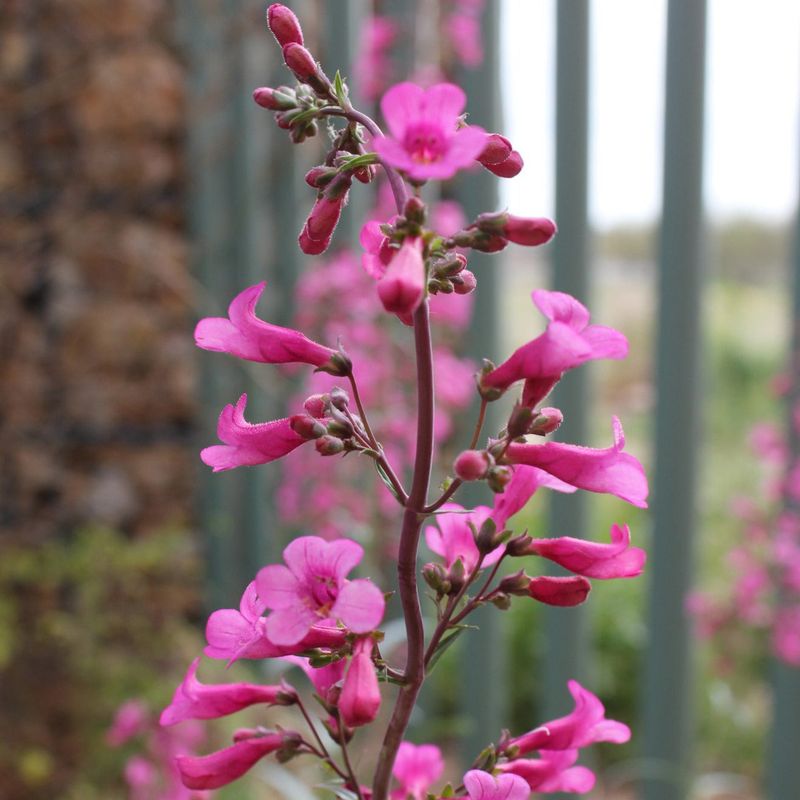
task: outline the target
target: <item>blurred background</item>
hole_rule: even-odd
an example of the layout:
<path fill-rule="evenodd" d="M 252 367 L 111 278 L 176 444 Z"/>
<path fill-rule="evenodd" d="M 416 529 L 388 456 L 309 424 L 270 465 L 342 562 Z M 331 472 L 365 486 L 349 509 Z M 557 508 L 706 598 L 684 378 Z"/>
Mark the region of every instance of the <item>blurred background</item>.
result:
<path fill-rule="evenodd" d="M 596 747 L 597 798 L 789 800 L 800 795 L 800 577 L 792 511 L 799 492 L 788 479 L 798 447 L 788 408 L 797 397 L 797 369 L 790 366 L 799 310 L 795 278 L 800 8 L 793 0 L 711 0 L 339 0 L 295 0 L 308 44 L 330 74 L 341 68 L 359 105 L 374 111 L 383 89 L 400 80 L 454 80 L 468 90 L 470 121 L 508 136 L 527 164 L 513 181 L 478 172 L 446 186 L 439 201 L 460 203 L 466 216 L 507 206 L 513 213 L 555 217 L 561 234 L 537 252 L 520 248 L 470 262 L 480 281 L 471 320 L 443 324 L 442 342 L 462 359 L 501 358 L 543 328 L 528 295 L 540 285 L 571 292 L 589 304 L 595 321 L 621 329 L 632 343 L 627 361 L 595 365 L 563 380 L 552 403 L 565 410 L 564 440 L 609 446 L 611 413 L 624 422 L 630 451 L 646 462 L 653 491 L 651 509 L 643 513 L 611 498 L 537 497 L 516 523 L 534 533 L 604 539 L 612 522 L 628 522 L 650 559 L 642 578 L 596 586 L 587 607 L 565 611 L 519 606 L 483 617 L 480 630 L 451 649 L 433 676 L 412 730 L 414 741 L 438 741 L 463 766 L 505 726 L 518 733 L 569 709 L 566 678 L 583 680 L 635 734 L 630 745 Z M 198 448 L 214 442 L 218 410 L 247 390 L 250 420 L 274 419 L 313 390 L 301 376 L 196 351 L 190 334 L 199 316 L 222 313 L 236 292 L 264 278 L 270 283 L 259 313 L 270 321 L 349 333 L 345 293 L 364 279 L 353 249 L 363 218 L 382 203 L 374 187 L 355 186 L 331 251 L 317 260 L 301 256 L 295 240 L 315 196 L 301 178 L 320 158 L 319 135 L 297 147 L 251 99 L 252 88 L 290 82 L 256 0 L 7 0 L 0 15 L 0 376 L 0 742 L 0 799 L 169 797 L 143 780 L 175 743 L 158 738 L 153 721 L 201 647 L 208 610 L 236 606 L 246 583 L 297 532 L 345 531 L 370 544 L 371 570 L 378 573 L 392 538 L 369 533 L 390 511 L 363 507 L 374 478 L 352 468 L 325 498 L 319 490 L 327 475 L 308 460 L 211 477 L 198 461 Z M 291 769 L 271 765 L 219 796 L 306 798 Z M 468 400 L 452 392 L 442 410 L 442 477 L 472 423 Z M 222 744 L 233 723 L 193 730 L 180 744 L 206 751 Z M 107 732 L 119 707 L 130 699 L 129 736 Z M 254 667 L 239 664 L 227 680 L 252 680 Z M 209 664 L 203 679 L 225 679 L 221 665 Z M 389 625 L 388 641 L 402 648 L 401 630 Z M 390 402 L 376 390 L 377 413 Z"/>

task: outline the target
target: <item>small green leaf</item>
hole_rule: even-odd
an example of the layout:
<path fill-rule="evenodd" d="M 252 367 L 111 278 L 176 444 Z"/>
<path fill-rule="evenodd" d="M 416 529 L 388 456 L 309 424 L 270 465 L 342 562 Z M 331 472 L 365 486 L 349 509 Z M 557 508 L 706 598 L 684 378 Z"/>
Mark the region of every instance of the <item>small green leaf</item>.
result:
<path fill-rule="evenodd" d="M 347 101 L 349 93 L 345 82 L 339 70 L 338 69 L 333 80 L 334 92 L 341 108 L 345 108 L 347 105 Z"/>
<path fill-rule="evenodd" d="M 428 670 L 431 670 L 446 651 L 454 644 L 456 640 L 465 630 L 470 629 L 477 630 L 476 626 L 466 625 L 458 625 L 452 632 L 448 634 L 442 639 L 428 665 Z"/>

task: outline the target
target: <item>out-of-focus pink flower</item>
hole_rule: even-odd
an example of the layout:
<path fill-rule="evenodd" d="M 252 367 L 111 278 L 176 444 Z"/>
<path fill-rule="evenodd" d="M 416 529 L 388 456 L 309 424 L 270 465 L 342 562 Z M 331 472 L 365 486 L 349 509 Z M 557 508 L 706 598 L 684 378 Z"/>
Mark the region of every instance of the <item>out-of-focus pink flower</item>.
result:
<path fill-rule="evenodd" d="M 506 457 L 511 464 L 524 464 L 542 469 L 559 479 L 577 488 L 595 492 L 612 494 L 638 507 L 647 508 L 648 483 L 641 463 L 634 457 L 624 451 L 624 433 L 618 418 L 612 417 L 614 444 L 604 450 L 554 442 L 539 444 L 530 443 L 520 444 L 513 443 L 507 448 Z"/>
<path fill-rule="evenodd" d="M 585 793 L 591 791 L 595 783 L 595 774 L 584 766 L 572 766 L 578 758 L 578 749 L 542 751 L 540 759 L 517 759 L 499 764 L 497 768 L 504 773 L 517 775 L 526 781 L 530 790 L 543 793 L 558 792 Z"/>
<path fill-rule="evenodd" d="M 479 9 L 469 9 L 474 13 L 465 13 L 461 9 L 449 15 L 444 19 L 443 30 L 457 58 L 465 67 L 473 69 L 481 65 L 484 58 L 480 21 L 478 17 Z"/>
<path fill-rule="evenodd" d="M 338 703 L 338 707 L 343 723 L 349 727 L 357 727 L 373 722 L 380 708 L 381 696 L 376 671 L 372 659 L 373 642 L 369 636 L 356 641 L 353 651 L 353 655 L 348 666 Z"/>
<path fill-rule="evenodd" d="M 409 796 L 415 800 L 425 800 L 427 793 L 440 778 L 444 769 L 444 763 L 441 751 L 437 746 L 429 744 L 415 745 L 409 742 L 402 742 L 398 750 L 392 772 L 400 786 L 391 793 L 392 800 L 408 800 Z"/>
<path fill-rule="evenodd" d="M 152 797 L 152 791 L 158 778 L 157 768 L 142 756 L 134 755 L 126 762 L 124 770 L 124 778 L 131 791 L 131 800 L 145 800 Z"/>
<path fill-rule="evenodd" d="M 217 789 L 230 783 L 243 775 L 261 758 L 280 749 L 284 744 L 288 732 L 281 732 L 243 739 L 224 749 L 205 756 L 177 756 L 176 763 L 183 783 L 187 788 L 196 790 Z"/>
<path fill-rule="evenodd" d="M 507 746 L 518 748 L 518 754 L 523 755 L 535 750 L 570 750 L 584 747 L 597 742 L 625 743 L 630 739 L 630 730 L 626 724 L 604 718 L 605 710 L 600 700 L 574 680 L 569 680 L 568 687 L 575 701 L 575 709 L 568 715 L 546 723 L 532 731 L 510 740 Z"/>
<path fill-rule="evenodd" d="M 365 99 L 369 101 L 375 101 L 384 90 L 391 78 L 392 65 L 389 51 L 397 36 L 397 26 L 390 17 L 376 16 L 367 16 L 361 30 L 358 60 L 353 70 L 362 80 L 359 87 Z"/>
<path fill-rule="evenodd" d="M 405 241 L 398 251 L 392 257 L 382 277 L 378 280 L 377 289 L 379 297 L 386 311 L 397 314 L 402 318 L 409 318 L 422 302 L 425 291 L 425 267 L 422 256 L 422 241 L 418 239 L 410 239 Z"/>
<path fill-rule="evenodd" d="M 140 700 L 132 699 L 122 704 L 117 711 L 111 726 L 106 733 L 106 740 L 108 744 L 114 747 L 120 746 L 133 737 L 139 735 L 146 730 L 148 719 L 147 707 Z"/>
<path fill-rule="evenodd" d="M 373 631 L 382 619 L 385 605 L 383 594 L 369 579 L 346 580 L 345 576 L 359 563 L 363 555 L 363 548 L 352 540 L 344 539 L 328 542 L 318 537 L 306 536 L 294 540 L 284 550 L 283 554 L 286 565 L 270 565 L 261 569 L 256 578 L 258 595 L 273 612 L 267 619 L 266 630 L 269 639 L 279 645 L 292 645 L 301 641 L 315 623 L 325 620 L 339 620 L 354 633 L 367 633 Z"/>
<path fill-rule="evenodd" d="M 800 605 L 780 609 L 775 616 L 772 639 L 772 643 L 775 654 L 784 662 L 795 667 L 800 667 Z"/>
<path fill-rule="evenodd" d="M 286 418 L 258 424 L 250 424 L 243 418 L 248 396 L 243 394 L 237 402 L 236 406 L 226 405 L 221 412 L 217 429 L 217 435 L 224 444 L 207 447 L 201 451 L 201 458 L 204 463 L 212 467 L 214 472 L 232 469 L 241 466 L 250 466 L 268 463 L 284 456 L 307 441 L 292 429 L 290 419 Z"/>
<path fill-rule="evenodd" d="M 463 782 L 470 800 L 528 800 L 530 793 L 530 788 L 525 780 L 514 774 L 505 774 L 495 777 L 487 772 L 480 770 L 470 770 L 464 775 Z"/>
<path fill-rule="evenodd" d="M 531 579 L 527 589 L 530 597 L 548 605 L 559 607 L 570 607 L 582 604 L 586 600 L 591 589 L 591 584 L 587 579 L 581 576 L 556 577 L 552 576 L 538 576 Z"/>
<path fill-rule="evenodd" d="M 539 404 L 566 371 L 594 359 L 603 358 L 621 359 L 627 355 L 628 347 L 626 338 L 616 330 L 603 326 L 589 324 L 589 311 L 574 298 L 565 293 L 536 290 L 532 295 L 534 303 L 550 321 L 544 333 L 516 350 L 506 361 L 481 379 L 482 386 L 503 391 L 519 380 L 526 380 L 523 402 L 531 407 Z"/>
<path fill-rule="evenodd" d="M 339 376 L 347 374 L 346 359 L 336 351 L 312 341 L 299 331 L 267 323 L 256 316 L 255 308 L 266 286 L 266 282 L 261 282 L 241 292 L 229 305 L 229 318 L 204 318 L 198 322 L 194 334 L 196 343 L 200 348 L 211 351 L 228 353 L 237 357 L 257 362 L 274 364 L 305 363 Z"/>
<path fill-rule="evenodd" d="M 216 685 L 209 685 L 201 683 L 196 676 L 200 661 L 199 656 L 191 664 L 182 682 L 177 688 L 170 704 L 161 712 L 160 721 L 161 726 L 170 726 L 189 719 L 212 719 L 228 715 L 255 704 L 291 704 L 296 696 L 294 689 L 287 684 L 275 685 L 261 685 L 245 683 L 235 683 Z"/>
<path fill-rule="evenodd" d="M 381 106 L 391 136 L 375 137 L 373 145 L 381 159 L 390 165 L 407 173 L 412 180 L 449 179 L 460 169 L 470 166 L 485 147 L 486 134 L 484 130 L 472 125 L 459 128 L 459 120 L 466 104 L 466 96 L 460 88 L 448 83 L 438 84 L 425 89 L 415 84 L 406 82 L 394 86 L 382 97 Z"/>
<path fill-rule="evenodd" d="M 278 657 L 316 647 L 337 648 L 344 643 L 346 631 L 335 627 L 314 625 L 300 642 L 293 646 L 280 646 L 269 640 L 266 631 L 266 618 L 262 616 L 268 605 L 258 596 L 256 582 L 252 580 L 242 596 L 239 609 L 220 609 L 210 615 L 206 629 L 207 646 L 204 651 L 205 655 L 211 658 L 228 660 L 229 665 L 240 658 L 257 659 Z"/>
<path fill-rule="evenodd" d="M 571 537 L 563 537 L 531 540 L 527 552 L 546 558 L 579 575 L 601 579 L 635 577 L 641 573 L 647 556 L 643 549 L 630 546 L 630 531 L 627 525 L 621 526 L 616 524 L 611 527 L 610 534 L 611 544 L 603 544 Z"/>

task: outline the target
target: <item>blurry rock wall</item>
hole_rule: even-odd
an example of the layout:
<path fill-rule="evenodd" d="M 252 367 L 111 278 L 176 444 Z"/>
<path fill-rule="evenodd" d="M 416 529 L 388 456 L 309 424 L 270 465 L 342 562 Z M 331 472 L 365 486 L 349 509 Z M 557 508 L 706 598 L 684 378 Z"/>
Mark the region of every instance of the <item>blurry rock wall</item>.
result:
<path fill-rule="evenodd" d="M 195 459 L 189 447 L 194 412 L 191 283 L 188 273 L 183 207 L 184 69 L 176 46 L 173 0 L 5 0 L 0 18 L 0 410 L 0 528 L 3 538 L 34 543 L 67 533 L 89 522 L 107 523 L 131 534 L 188 521 Z"/>

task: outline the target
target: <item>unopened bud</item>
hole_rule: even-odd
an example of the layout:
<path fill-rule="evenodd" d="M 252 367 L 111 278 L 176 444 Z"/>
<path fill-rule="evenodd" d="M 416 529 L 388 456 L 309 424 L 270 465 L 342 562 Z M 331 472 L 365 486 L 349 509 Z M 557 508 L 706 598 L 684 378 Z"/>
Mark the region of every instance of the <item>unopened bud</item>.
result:
<path fill-rule="evenodd" d="M 327 394 L 315 394 L 304 400 L 304 407 L 308 414 L 316 419 L 320 419 L 326 416 L 328 406 L 330 402 L 330 396 Z"/>
<path fill-rule="evenodd" d="M 534 415 L 531 408 L 516 403 L 509 417 L 508 422 L 506 427 L 509 438 L 514 439 L 527 434 L 533 421 Z"/>
<path fill-rule="evenodd" d="M 500 610 L 508 610 L 511 606 L 511 599 L 509 595 L 498 591 L 496 591 L 492 596 L 490 600 L 491 603 Z"/>
<path fill-rule="evenodd" d="M 493 465 L 493 461 L 485 451 L 473 450 L 467 450 L 459 454 L 454 463 L 454 470 L 457 477 L 464 481 L 471 481 L 482 480 L 486 475 L 489 468 Z"/>
<path fill-rule="evenodd" d="M 424 224 L 426 213 L 426 207 L 421 198 L 412 195 L 406 203 L 404 210 L 404 215 L 408 221 L 420 225 Z"/>
<path fill-rule="evenodd" d="M 521 171 L 524 165 L 523 159 L 518 151 L 513 150 L 505 160 L 496 164 L 483 164 L 487 169 L 498 177 L 507 178 L 513 178 Z"/>
<path fill-rule="evenodd" d="M 285 63 L 300 81 L 306 82 L 318 76 L 318 65 L 310 52 L 300 44 L 293 42 L 283 46 L 283 55 Z"/>
<path fill-rule="evenodd" d="M 253 95 L 254 101 L 260 106 L 269 110 L 278 111 L 284 111 L 296 108 L 296 99 L 294 96 L 269 87 L 261 87 L 254 90 Z"/>
<path fill-rule="evenodd" d="M 559 428 L 563 421 L 563 414 L 559 409 L 550 407 L 541 408 L 529 429 L 529 433 L 543 436 L 554 432 Z"/>
<path fill-rule="evenodd" d="M 311 416 L 303 414 L 293 415 L 290 419 L 290 425 L 293 431 L 307 440 L 318 439 L 326 434 L 326 427 L 316 419 Z"/>
<path fill-rule="evenodd" d="M 318 453 L 323 456 L 329 456 L 336 455 L 344 451 L 345 447 L 344 442 L 336 436 L 328 435 L 324 435 L 316 440 L 315 446 Z"/>
<path fill-rule="evenodd" d="M 331 435 L 340 439 L 345 438 L 350 438 L 353 434 L 353 428 L 351 423 L 345 418 L 338 414 L 327 424 L 327 432 Z"/>
<path fill-rule="evenodd" d="M 467 262 L 466 258 L 462 253 L 457 253 L 446 260 L 441 262 L 436 265 L 435 270 L 438 275 L 450 278 L 459 274 L 465 269 Z"/>
<path fill-rule="evenodd" d="M 503 235 L 509 216 L 508 212 L 502 212 L 488 213 L 483 213 L 478 216 L 475 221 L 476 227 L 481 231 L 488 234 L 492 234 Z"/>
<path fill-rule="evenodd" d="M 297 702 L 298 698 L 296 690 L 292 687 L 285 683 L 284 683 L 280 692 L 275 696 L 274 705 L 289 706 L 293 705 Z"/>
<path fill-rule="evenodd" d="M 452 280 L 455 292 L 456 294 L 465 295 L 471 293 L 477 287 L 477 281 L 475 276 L 471 271 L 464 269 L 456 276 Z"/>
<path fill-rule="evenodd" d="M 322 165 L 318 165 L 309 170 L 304 177 L 306 184 L 316 189 L 321 189 L 328 185 L 333 178 L 338 174 L 338 169 Z"/>
<path fill-rule="evenodd" d="M 474 237 L 470 246 L 474 249 L 486 253 L 493 253 L 502 251 L 508 245 L 508 240 L 502 236 L 482 233 Z"/>
<path fill-rule="evenodd" d="M 581 604 L 586 600 L 591 588 L 591 584 L 585 577 L 579 576 L 558 577 L 544 576 L 538 576 L 530 580 L 528 591 L 529 596 L 545 604 L 561 607 L 569 607 Z"/>
<path fill-rule="evenodd" d="M 464 585 L 466 575 L 465 572 L 465 568 L 462 560 L 459 556 L 452 565 L 447 574 L 447 580 L 451 587 L 449 594 L 459 591 Z"/>
<path fill-rule="evenodd" d="M 498 534 L 496 523 L 490 516 L 482 524 L 480 528 L 475 535 L 475 543 L 480 554 L 486 555 L 492 552 L 501 542 L 501 538 Z"/>
<path fill-rule="evenodd" d="M 349 404 L 349 397 L 346 391 L 339 387 L 334 387 L 330 393 L 331 404 L 340 411 L 344 412 L 347 408 Z"/>
<path fill-rule="evenodd" d="M 495 369 L 494 363 L 487 359 L 484 359 L 480 372 L 477 375 L 477 386 L 480 396 L 485 400 L 489 402 L 499 399 L 505 391 L 492 386 L 485 386 L 483 383 L 483 378 Z"/>
<path fill-rule="evenodd" d="M 293 42 L 301 46 L 304 42 L 302 30 L 295 14 L 287 7 L 278 3 L 269 6 L 267 13 L 267 22 L 270 30 L 282 48 Z"/>
<path fill-rule="evenodd" d="M 300 125 L 293 125 L 291 128 L 291 139 L 293 143 L 298 144 L 302 143 L 308 138 L 314 137 L 318 131 L 318 126 L 316 121 L 312 120 Z"/>
<path fill-rule="evenodd" d="M 502 232 L 503 236 L 510 241 L 523 246 L 537 246 L 545 243 L 553 237 L 557 229 L 555 224 L 552 220 L 545 218 L 525 218 L 507 214 L 507 219 Z"/>
<path fill-rule="evenodd" d="M 505 137 L 497 133 L 493 133 L 488 135 L 484 149 L 476 159 L 485 166 L 494 165 L 502 163 L 511 155 L 513 148 L 509 140 Z"/>
<path fill-rule="evenodd" d="M 502 493 L 513 476 L 513 471 L 511 467 L 505 466 L 495 466 L 488 471 L 487 478 L 487 484 L 492 491 L 496 493 Z"/>
<path fill-rule="evenodd" d="M 499 591 L 503 592 L 510 595 L 520 596 L 524 596 L 528 594 L 528 590 L 531 578 L 525 574 L 523 570 L 519 571 L 503 578 L 497 587 Z"/>
<path fill-rule="evenodd" d="M 276 758 L 279 763 L 286 763 L 300 753 L 298 752 L 303 740 L 299 733 L 292 731 L 281 731 L 283 737 L 281 746 L 276 752 Z"/>
<path fill-rule="evenodd" d="M 422 571 L 422 575 L 427 585 L 439 595 L 443 595 L 448 593 L 451 587 L 448 581 L 444 567 L 440 564 L 431 562 L 423 566 Z"/>

